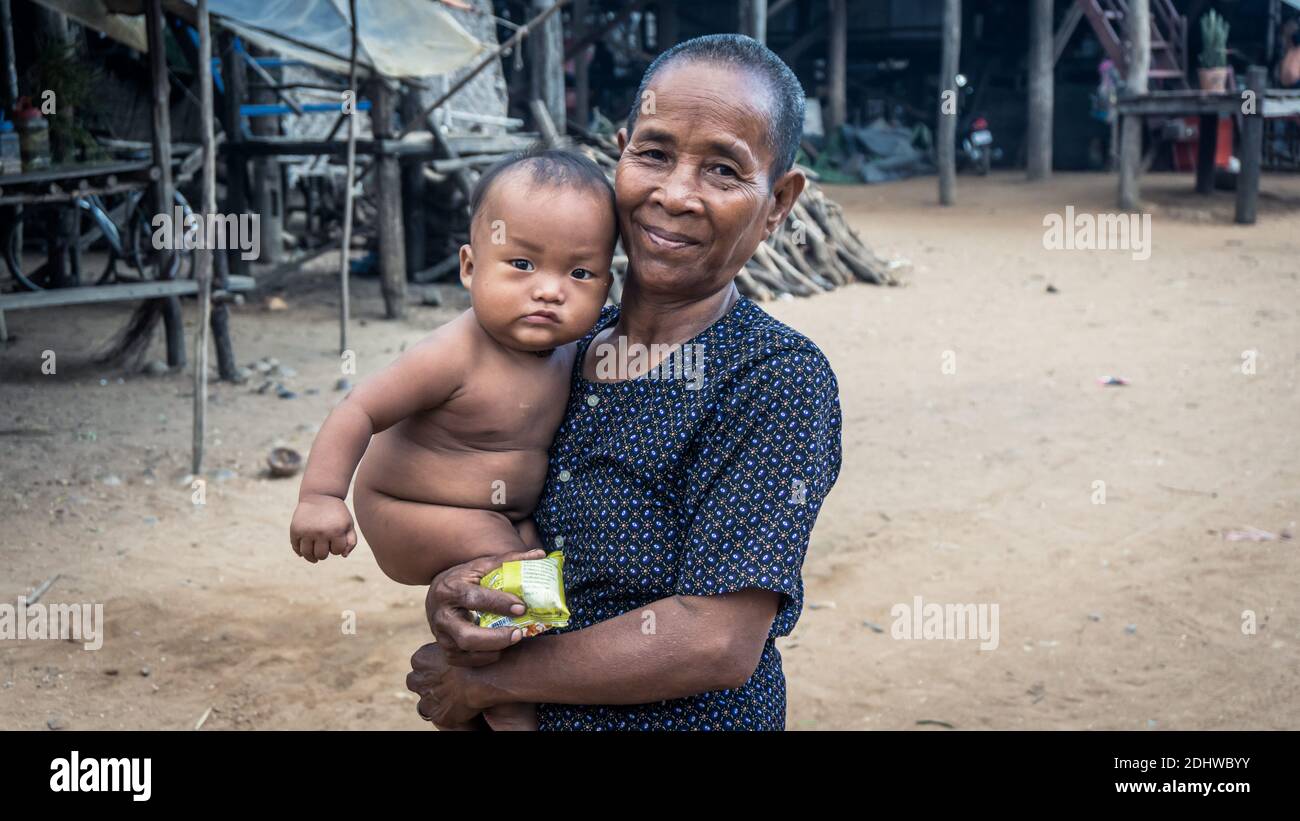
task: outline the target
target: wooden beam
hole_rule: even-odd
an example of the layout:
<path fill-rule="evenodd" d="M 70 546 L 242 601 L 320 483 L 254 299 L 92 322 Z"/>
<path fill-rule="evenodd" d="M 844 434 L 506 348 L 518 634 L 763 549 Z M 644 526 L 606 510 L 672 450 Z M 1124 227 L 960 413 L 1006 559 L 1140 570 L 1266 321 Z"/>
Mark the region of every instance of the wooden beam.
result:
<path fill-rule="evenodd" d="M 1053 38 L 1053 64 L 1058 62 L 1079 23 L 1084 18 L 1084 12 L 1080 3 L 1071 1 L 1068 5 L 1066 12 L 1060 25 L 1057 29 Z"/>
<path fill-rule="evenodd" d="M 170 88 L 166 60 L 164 16 L 160 0 L 148 0 L 146 8 L 146 30 L 149 47 L 149 57 L 151 84 L 151 121 L 152 159 L 159 176 L 155 179 L 153 202 L 155 214 L 170 213 L 173 200 L 170 115 L 169 110 Z M 168 366 L 174 369 L 185 365 L 185 349 L 181 312 L 178 298 L 170 297 L 160 306 L 164 321 Z M 172 277 L 172 251 L 157 248 L 158 270 L 156 278 L 161 281 Z"/>
<path fill-rule="evenodd" d="M 406 263 L 400 164 L 397 157 L 390 155 L 380 155 L 377 159 L 377 182 L 379 255 L 381 286 L 387 319 L 404 319 L 406 306 Z M 377 138 L 386 138 L 392 133 L 395 111 L 394 94 L 383 78 L 376 76 L 372 81 L 372 128 Z"/>
<path fill-rule="evenodd" d="M 86 286 L 0 294 L 0 310 L 26 310 L 80 304 L 91 304 L 161 298 L 171 298 L 198 293 L 198 283 L 193 279 L 168 280 L 93 286 Z M 252 277 L 235 276 L 231 278 L 225 290 L 229 292 L 250 291 L 255 283 Z"/>
<path fill-rule="evenodd" d="M 1030 0 L 1029 27 L 1030 31 L 1029 76 L 1027 123 L 1027 178 L 1032 181 L 1044 180 L 1051 176 L 1052 164 L 1054 100 L 1054 64 L 1052 45 L 1053 0 Z"/>
<path fill-rule="evenodd" d="M 740 33 L 744 34 L 765 44 L 768 15 L 768 7 L 767 0 L 736 0 Z"/>
<path fill-rule="evenodd" d="M 1150 9 L 1149 0 L 1130 0 L 1128 12 L 1125 17 L 1128 64 L 1126 83 L 1129 94 L 1143 94 L 1147 93 L 1150 62 Z M 1125 211 L 1136 211 L 1140 205 L 1140 188 L 1139 181 L 1144 121 L 1142 115 L 1123 115 L 1121 125 L 1119 207 Z"/>
<path fill-rule="evenodd" d="M 827 140 L 837 133 L 847 120 L 846 85 L 847 43 L 847 0 L 830 0 L 830 19 L 827 27 L 828 47 L 827 103 L 824 127 Z"/>
<path fill-rule="evenodd" d="M 1264 66 L 1252 65 L 1247 72 L 1247 87 L 1254 93 L 1256 105 L 1252 113 L 1243 113 L 1242 128 L 1241 167 L 1237 182 L 1235 221 L 1239 224 L 1252 224 L 1256 223 L 1258 193 L 1261 173 L 1264 116 L 1262 112 L 1264 91 L 1267 84 L 1267 72 Z"/>
<path fill-rule="evenodd" d="M 356 123 L 357 115 L 356 105 L 358 101 L 357 66 L 358 42 L 357 0 L 349 0 L 350 46 L 349 76 L 348 85 L 351 101 L 351 105 L 345 105 L 343 112 L 347 119 L 347 153 L 345 181 L 345 197 L 340 262 L 340 338 L 339 349 L 341 356 L 348 352 L 348 328 L 350 317 L 350 290 L 349 285 L 351 244 L 354 202 L 354 187 L 357 127 Z"/>
<path fill-rule="evenodd" d="M 211 249 L 195 249 L 195 282 L 199 297 L 199 316 L 196 324 L 194 384 L 194 400 L 191 475 L 201 475 L 204 457 L 208 376 L 208 338 L 211 309 L 211 276 L 213 255 Z M 211 69 L 211 33 L 208 0 L 197 0 L 197 28 L 199 37 L 198 74 L 200 102 L 200 134 L 203 156 L 203 167 L 200 201 L 196 210 L 200 218 L 216 212 L 215 147 L 213 112 L 214 105 Z"/>
<path fill-rule="evenodd" d="M 574 55 L 575 102 L 574 119 L 583 129 L 587 128 L 590 121 L 590 106 L 589 59 L 588 50 L 584 50 Z M 572 12 L 572 30 L 575 38 L 580 38 L 585 34 L 589 9 L 589 0 L 575 0 Z"/>
<path fill-rule="evenodd" d="M 945 207 L 955 204 L 956 182 L 956 121 L 958 116 L 956 76 L 958 72 L 961 44 L 961 0 L 944 0 L 942 20 L 942 44 L 939 82 L 938 121 L 936 151 L 939 176 L 939 203 Z"/>
<path fill-rule="evenodd" d="M 556 0 L 531 0 L 530 11 L 541 20 L 534 34 L 526 41 L 530 72 L 530 99 L 540 100 L 545 107 L 553 124 L 562 134 L 567 120 L 565 98 L 564 47 L 560 16 L 549 12 L 558 5 Z"/>
<path fill-rule="evenodd" d="M 1203 114 L 1199 116 L 1198 135 L 1198 151 L 1195 190 L 1201 194 L 1211 194 L 1214 189 L 1215 165 L 1215 156 L 1217 148 L 1217 137 L 1219 118 L 1217 114 Z"/>

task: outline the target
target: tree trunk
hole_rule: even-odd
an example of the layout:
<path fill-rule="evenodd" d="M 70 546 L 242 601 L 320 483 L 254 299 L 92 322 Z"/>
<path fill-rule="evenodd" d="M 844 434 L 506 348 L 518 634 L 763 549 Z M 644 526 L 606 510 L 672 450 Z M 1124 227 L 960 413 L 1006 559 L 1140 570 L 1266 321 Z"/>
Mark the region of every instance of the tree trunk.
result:
<path fill-rule="evenodd" d="M 824 128 L 827 140 L 837 133 L 846 120 L 846 71 L 847 49 L 847 0 L 830 0 L 830 19 L 828 25 L 829 48 L 827 83 L 827 107 L 824 119 Z"/>
<path fill-rule="evenodd" d="M 1031 0 L 1030 19 L 1030 35 L 1027 154 L 1027 176 L 1029 180 L 1043 180 L 1050 176 L 1052 168 L 1054 90 L 1053 17 L 1053 0 Z"/>
<path fill-rule="evenodd" d="M 1148 89 L 1148 77 L 1150 65 L 1150 13 L 1149 0 L 1131 0 L 1128 12 L 1125 18 L 1129 64 L 1126 83 L 1128 94 L 1145 94 Z M 1138 209 L 1140 202 L 1139 176 L 1140 170 L 1144 121 L 1141 116 L 1129 115 L 1122 118 L 1121 131 L 1119 207 L 1127 212 Z"/>

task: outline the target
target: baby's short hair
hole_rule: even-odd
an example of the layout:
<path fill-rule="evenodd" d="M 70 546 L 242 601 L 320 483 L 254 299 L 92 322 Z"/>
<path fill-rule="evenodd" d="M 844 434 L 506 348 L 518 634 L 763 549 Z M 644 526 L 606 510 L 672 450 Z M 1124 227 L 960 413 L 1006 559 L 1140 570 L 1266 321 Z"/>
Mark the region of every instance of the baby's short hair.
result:
<path fill-rule="evenodd" d="M 508 171 L 528 171 L 532 183 L 543 186 L 563 187 L 580 190 L 584 189 L 608 198 L 610 208 L 615 209 L 614 188 L 601 167 L 584 155 L 560 149 L 548 148 L 540 143 L 497 162 L 483 173 L 471 192 L 470 202 L 472 226 L 493 185 Z M 615 218 L 615 240 L 618 231 Z"/>

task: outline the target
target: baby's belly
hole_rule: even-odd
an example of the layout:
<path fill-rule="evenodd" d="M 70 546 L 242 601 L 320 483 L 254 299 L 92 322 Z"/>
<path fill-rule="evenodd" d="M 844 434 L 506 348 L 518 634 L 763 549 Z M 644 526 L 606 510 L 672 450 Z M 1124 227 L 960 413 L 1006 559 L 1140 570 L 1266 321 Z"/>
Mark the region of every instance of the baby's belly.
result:
<path fill-rule="evenodd" d="M 540 494 L 547 472 L 547 452 L 541 449 L 487 450 L 461 447 L 449 448 L 413 441 L 398 425 L 373 437 L 360 465 L 356 479 L 358 487 L 409 501 L 497 511 L 515 520 L 531 515 Z"/>

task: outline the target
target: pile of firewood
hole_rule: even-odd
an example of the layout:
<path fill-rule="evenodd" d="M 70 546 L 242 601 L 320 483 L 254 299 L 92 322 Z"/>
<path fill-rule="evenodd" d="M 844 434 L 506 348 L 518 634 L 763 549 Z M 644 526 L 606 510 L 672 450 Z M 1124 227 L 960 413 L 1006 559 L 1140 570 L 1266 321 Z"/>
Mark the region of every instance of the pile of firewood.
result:
<path fill-rule="evenodd" d="M 876 256 L 844 218 L 842 208 L 827 196 L 814 180 L 815 173 L 801 167 L 808 177 L 807 187 L 781 228 L 759 246 L 736 280 L 739 290 L 757 301 L 768 301 L 785 295 L 808 296 L 857 281 L 880 285 L 896 285 L 898 264 L 883 260 Z M 591 134 L 581 133 L 572 137 L 572 146 L 605 168 L 612 181 L 619 151 L 611 141 Z M 616 290 L 626 271 L 626 258 L 620 250 L 615 258 Z M 611 299 L 617 301 L 618 295 L 611 292 Z"/>

